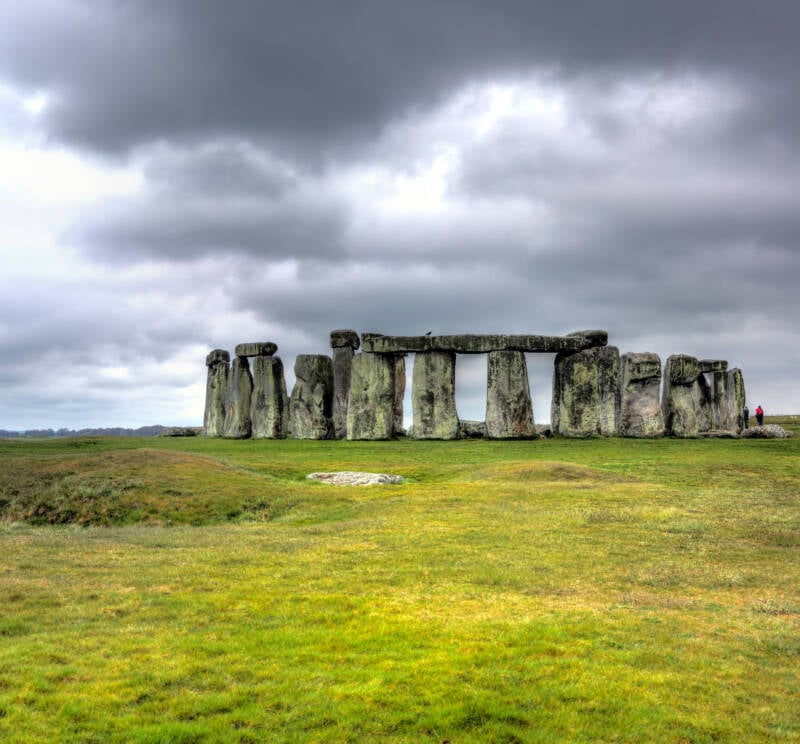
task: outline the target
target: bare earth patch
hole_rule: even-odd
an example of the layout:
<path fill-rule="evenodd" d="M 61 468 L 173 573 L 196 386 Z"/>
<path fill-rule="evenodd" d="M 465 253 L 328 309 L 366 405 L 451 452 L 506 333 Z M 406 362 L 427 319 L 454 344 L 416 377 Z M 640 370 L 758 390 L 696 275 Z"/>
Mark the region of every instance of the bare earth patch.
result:
<path fill-rule="evenodd" d="M 403 477 L 396 475 L 378 473 L 345 471 L 340 471 L 336 472 L 319 472 L 306 475 L 307 479 L 317 480 L 326 483 L 337 485 L 367 485 L 398 484 L 403 482 Z"/>

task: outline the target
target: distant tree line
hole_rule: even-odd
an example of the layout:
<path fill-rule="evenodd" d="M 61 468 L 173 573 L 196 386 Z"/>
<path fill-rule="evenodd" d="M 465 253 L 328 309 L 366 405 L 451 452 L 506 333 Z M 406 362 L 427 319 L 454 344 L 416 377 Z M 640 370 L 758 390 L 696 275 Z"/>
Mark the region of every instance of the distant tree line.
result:
<path fill-rule="evenodd" d="M 166 427 L 158 425 L 140 427 L 135 429 L 119 427 L 103 428 L 86 428 L 78 430 L 63 428 L 57 430 L 49 429 L 34 429 L 22 431 L 12 431 L 0 429 L 0 438 L 30 437 L 35 438 L 69 437 L 92 436 L 159 436 Z"/>

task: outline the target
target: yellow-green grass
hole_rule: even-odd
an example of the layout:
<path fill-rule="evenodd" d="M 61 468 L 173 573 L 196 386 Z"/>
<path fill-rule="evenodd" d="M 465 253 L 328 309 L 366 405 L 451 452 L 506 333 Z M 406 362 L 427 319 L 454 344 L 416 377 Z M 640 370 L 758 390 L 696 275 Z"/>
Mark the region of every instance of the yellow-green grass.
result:
<path fill-rule="evenodd" d="M 786 440 L 542 440 L 526 442 L 241 442 L 199 439 L 98 439 L 0 443 L 0 715 L 0 741 L 190 742 L 213 741 L 687 742 L 800 741 L 800 437 Z M 408 482 L 399 486 L 337 487 L 304 480 L 309 471 L 344 469 L 400 473 Z"/>

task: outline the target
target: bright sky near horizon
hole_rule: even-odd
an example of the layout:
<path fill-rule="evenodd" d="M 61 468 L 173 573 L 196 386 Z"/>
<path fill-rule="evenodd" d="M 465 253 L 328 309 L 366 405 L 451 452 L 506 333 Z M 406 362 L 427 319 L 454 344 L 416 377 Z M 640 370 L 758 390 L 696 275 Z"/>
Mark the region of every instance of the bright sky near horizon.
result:
<path fill-rule="evenodd" d="M 743 369 L 749 403 L 773 413 L 800 413 L 800 97 L 800 3 L 732 0 L 560 4 L 506 0 L 271 2 L 32 0 L 0 6 L 0 349 L 0 429 L 200 424 L 202 417 L 206 351 L 247 341 L 274 340 L 289 372 L 297 353 L 329 353 L 328 333 L 335 328 L 398 334 L 491 332 L 556 334 L 603 327 L 619 350 L 722 358 Z M 459 358 L 458 406 L 462 418 L 483 418 L 485 359 Z M 552 356 L 530 359 L 536 420 L 548 421 Z"/>

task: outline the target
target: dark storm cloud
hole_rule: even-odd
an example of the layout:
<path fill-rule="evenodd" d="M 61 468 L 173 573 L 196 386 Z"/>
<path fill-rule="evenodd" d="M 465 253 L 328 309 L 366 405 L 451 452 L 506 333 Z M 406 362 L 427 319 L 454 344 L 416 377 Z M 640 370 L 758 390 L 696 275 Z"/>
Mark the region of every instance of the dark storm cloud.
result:
<path fill-rule="evenodd" d="M 467 80 L 516 75 L 534 66 L 549 66 L 566 77 L 590 71 L 695 67 L 725 70 L 762 86 L 766 105 L 777 106 L 786 125 L 796 120 L 797 105 L 790 73 L 797 61 L 796 38 L 800 8 L 794 0 L 690 2 L 531 3 L 526 0 L 428 2 L 416 0 L 401 3 L 366 0 L 296 2 L 140 1 L 136 2 L 32 3 L 5 9 L 0 55 L 4 77 L 19 86 L 52 94 L 46 125 L 55 138 L 112 152 L 168 137 L 181 140 L 236 135 L 267 139 L 292 149 L 296 157 L 314 157 L 336 145 L 354 145 L 377 134 L 386 122 L 411 108 L 426 106 Z"/>

